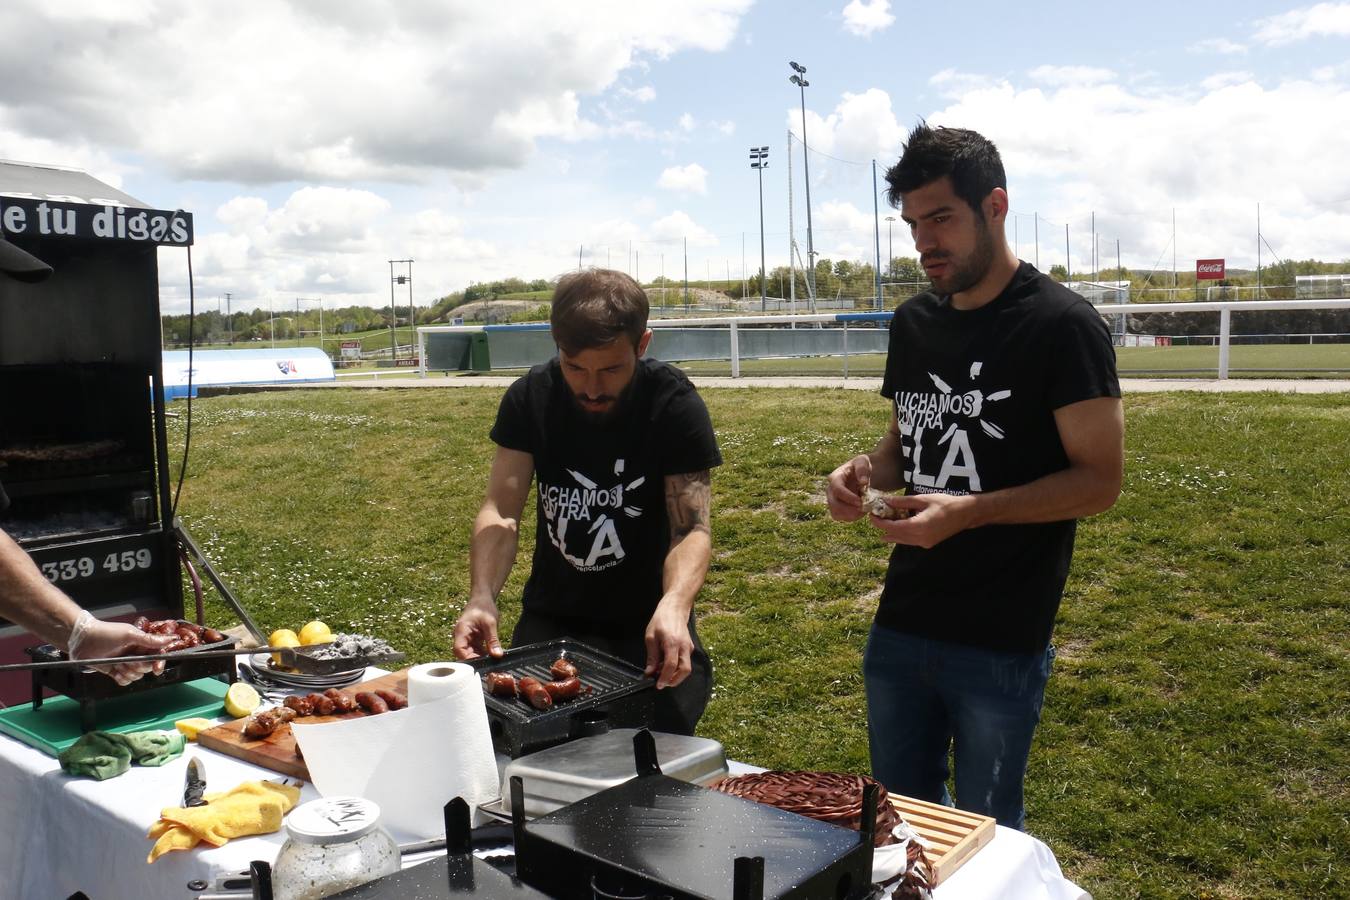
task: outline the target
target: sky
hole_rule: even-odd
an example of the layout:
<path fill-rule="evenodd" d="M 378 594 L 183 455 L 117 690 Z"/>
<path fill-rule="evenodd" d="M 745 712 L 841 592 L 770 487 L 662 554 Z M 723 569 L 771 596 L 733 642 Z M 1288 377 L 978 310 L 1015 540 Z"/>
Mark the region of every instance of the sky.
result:
<path fill-rule="evenodd" d="M 805 129 L 813 244 L 818 257 L 862 261 L 913 254 L 907 231 L 873 189 L 917 122 L 974 128 L 998 144 L 1007 169 L 1012 210 L 1007 236 L 1021 257 L 1046 270 L 1070 257 L 1075 272 L 1114 266 L 1191 271 L 1196 258 L 1224 257 L 1232 269 L 1280 258 L 1350 260 L 1350 2 L 1138 1 L 1130 4 L 964 2 L 653 0 L 426 0 L 6 0 L 0 7 L 0 159 L 80 168 L 158 209 L 187 209 L 196 219 L 191 261 L 198 308 L 214 307 L 228 291 L 235 307 L 389 305 L 392 260 L 411 259 L 412 286 L 395 287 L 396 302 L 423 305 L 473 282 L 555 277 L 582 264 L 621 268 L 642 278 L 738 279 L 760 265 L 760 174 L 767 267 L 787 264 L 791 232 L 805 258 L 808 234 L 802 138 Z M 184 249 L 160 249 L 161 307 L 168 313 L 187 309 L 188 267 Z M 768 169 L 750 169 L 749 148 L 768 146 Z M 805 90 L 789 83 L 789 59 L 807 68 Z"/>

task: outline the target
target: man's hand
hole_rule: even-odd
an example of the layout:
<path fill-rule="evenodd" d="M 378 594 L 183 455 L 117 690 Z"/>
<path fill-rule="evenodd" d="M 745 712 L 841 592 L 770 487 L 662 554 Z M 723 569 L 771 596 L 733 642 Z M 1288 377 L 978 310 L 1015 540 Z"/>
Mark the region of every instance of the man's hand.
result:
<path fill-rule="evenodd" d="M 864 515 L 863 496 L 871 482 L 872 466 L 870 457 L 866 455 L 859 455 L 835 469 L 828 477 L 826 493 L 830 517 L 837 521 L 846 522 L 856 521 Z"/>
<path fill-rule="evenodd" d="M 667 604 L 663 599 L 646 628 L 645 639 L 647 658 L 644 675 L 657 677 L 657 689 L 673 687 L 684 681 L 691 672 L 691 655 L 694 645 L 688 629 L 688 614 L 677 608 L 679 604 Z"/>
<path fill-rule="evenodd" d="M 453 649 L 457 659 L 471 659 L 487 656 L 496 658 L 503 656 L 504 652 L 498 637 L 499 612 L 495 604 L 489 601 L 470 601 L 457 621 L 453 630 Z"/>
<path fill-rule="evenodd" d="M 974 517 L 974 498 L 969 495 L 951 495 L 938 493 L 886 497 L 886 501 L 892 508 L 908 511 L 910 517 L 902 519 L 885 519 L 871 515 L 871 524 L 880 530 L 888 543 L 911 545 L 930 549 L 955 534 L 972 526 Z"/>
<path fill-rule="evenodd" d="M 128 624 L 113 622 L 94 621 L 89 624 L 72 658 L 83 659 L 106 658 L 131 655 L 146 655 L 160 653 L 175 640 L 175 636 L 147 634 Z M 157 675 L 164 670 L 164 661 L 125 663 L 93 667 L 98 671 L 110 676 L 120 685 L 130 684 L 150 672 Z"/>

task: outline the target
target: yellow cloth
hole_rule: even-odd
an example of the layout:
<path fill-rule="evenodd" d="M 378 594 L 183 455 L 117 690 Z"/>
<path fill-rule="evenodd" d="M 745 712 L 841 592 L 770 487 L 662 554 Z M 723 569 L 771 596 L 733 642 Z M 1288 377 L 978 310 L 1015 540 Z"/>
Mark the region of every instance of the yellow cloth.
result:
<path fill-rule="evenodd" d="M 206 805 L 192 808 L 163 808 L 160 819 L 149 830 L 148 837 L 157 840 L 146 861 L 150 864 L 169 851 L 191 849 L 203 841 L 214 846 L 220 846 L 235 837 L 275 832 L 280 828 L 283 816 L 295 806 L 300 794 L 300 788 L 271 782 L 252 781 L 243 783 L 226 792 L 205 795 Z"/>

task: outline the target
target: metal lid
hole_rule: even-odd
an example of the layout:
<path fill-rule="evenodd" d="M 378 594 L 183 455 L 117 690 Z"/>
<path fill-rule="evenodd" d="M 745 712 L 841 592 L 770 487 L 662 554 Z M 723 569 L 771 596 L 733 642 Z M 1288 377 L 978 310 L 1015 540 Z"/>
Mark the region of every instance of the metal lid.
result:
<path fill-rule="evenodd" d="M 318 844 L 339 844 L 357 839 L 377 828 L 379 824 L 380 810 L 377 804 L 364 798 L 347 796 L 334 796 L 308 802 L 294 809 L 286 818 L 287 831 L 291 839 L 301 843 Z"/>

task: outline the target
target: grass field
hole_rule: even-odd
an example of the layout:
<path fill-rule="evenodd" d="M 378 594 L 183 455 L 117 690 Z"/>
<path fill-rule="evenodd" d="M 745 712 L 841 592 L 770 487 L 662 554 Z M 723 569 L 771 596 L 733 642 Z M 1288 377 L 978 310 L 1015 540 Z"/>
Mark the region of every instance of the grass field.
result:
<path fill-rule="evenodd" d="M 1127 473 L 1124 495 L 1112 511 L 1085 522 L 1055 637 L 1060 652 L 1028 773 L 1028 829 L 1053 849 L 1068 875 L 1098 897 L 1330 897 L 1350 894 L 1347 736 L 1350 567 L 1350 405 L 1343 396 L 1149 394 L 1127 397 Z M 467 592 L 467 541 L 492 454 L 487 435 L 501 390 L 303 391 L 212 398 L 194 403 L 191 458 L 180 514 L 265 630 L 322 617 L 335 628 L 374 632 L 409 652 L 409 663 L 450 657 L 450 628 Z M 714 563 L 700 601 L 700 628 L 717 667 L 716 693 L 699 732 L 722 741 L 732 757 L 767 766 L 865 772 L 867 754 L 860 657 L 884 570 L 886 551 L 867 524 L 841 525 L 825 517 L 821 480 L 839 461 L 870 446 L 888 416 L 882 399 L 840 390 L 777 391 L 705 390 L 726 462 L 714 475 Z M 518 565 L 503 595 L 508 631 L 526 569 Z M 222 605 L 211 603 L 212 624 L 230 624 Z M 184 419 L 173 421 L 171 444 L 182 447 Z M 533 525 L 524 529 L 522 551 L 528 559 Z"/>

